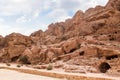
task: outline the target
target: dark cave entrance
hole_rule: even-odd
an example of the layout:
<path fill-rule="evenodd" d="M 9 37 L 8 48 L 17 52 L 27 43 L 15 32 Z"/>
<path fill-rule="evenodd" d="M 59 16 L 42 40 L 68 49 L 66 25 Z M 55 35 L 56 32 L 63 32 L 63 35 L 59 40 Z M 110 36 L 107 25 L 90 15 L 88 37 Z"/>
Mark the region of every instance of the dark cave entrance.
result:
<path fill-rule="evenodd" d="M 110 56 L 106 56 L 106 60 L 110 60 L 116 58 L 118 58 L 118 55 L 112 55 Z"/>
<path fill-rule="evenodd" d="M 83 56 L 85 52 L 83 51 L 78 54 L 81 56 Z"/>
<path fill-rule="evenodd" d="M 71 53 L 75 51 L 77 49 L 75 48 L 73 49 L 71 49 L 70 52 Z"/>
<path fill-rule="evenodd" d="M 19 56 L 16 56 L 10 59 L 12 60 L 10 61 L 14 62 L 18 60 Z"/>
<path fill-rule="evenodd" d="M 107 72 L 107 69 L 108 71 L 111 67 L 110 66 L 107 62 L 102 62 L 99 66 L 99 68 L 100 72 L 104 73 Z"/>

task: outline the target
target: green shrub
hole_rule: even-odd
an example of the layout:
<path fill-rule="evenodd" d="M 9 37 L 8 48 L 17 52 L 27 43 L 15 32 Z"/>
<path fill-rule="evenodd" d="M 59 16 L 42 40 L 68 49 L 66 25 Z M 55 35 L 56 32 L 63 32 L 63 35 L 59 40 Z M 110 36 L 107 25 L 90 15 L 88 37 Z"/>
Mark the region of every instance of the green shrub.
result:
<path fill-rule="evenodd" d="M 47 67 L 47 70 L 52 70 L 53 68 L 53 67 L 50 63 Z"/>
<path fill-rule="evenodd" d="M 22 62 L 24 64 L 29 64 L 28 57 L 26 56 L 20 56 L 19 58 L 20 62 Z"/>
<path fill-rule="evenodd" d="M 8 63 L 6 63 L 7 66 L 12 66 Z"/>
<path fill-rule="evenodd" d="M 22 66 L 18 65 L 17 65 L 18 68 Z"/>

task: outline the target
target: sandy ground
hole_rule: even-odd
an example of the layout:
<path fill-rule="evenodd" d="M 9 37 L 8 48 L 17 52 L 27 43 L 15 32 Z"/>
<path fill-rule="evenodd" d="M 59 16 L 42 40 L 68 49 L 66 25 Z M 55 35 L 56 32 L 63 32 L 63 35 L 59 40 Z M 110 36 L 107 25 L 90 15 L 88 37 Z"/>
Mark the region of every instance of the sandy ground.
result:
<path fill-rule="evenodd" d="M 48 77 L 36 75 L 29 74 L 17 72 L 18 71 L 13 71 L 4 69 L 0 69 L 0 80 L 63 80 L 65 79 L 60 79 Z M 56 73 L 62 74 L 66 74 L 83 76 L 92 77 L 105 78 L 115 80 L 120 80 L 120 77 L 111 77 L 107 75 L 103 74 L 90 73 L 82 74 L 78 73 L 80 74 L 76 73 L 68 73 L 64 72 L 61 70 L 52 70 L 50 71 L 38 69 L 29 68 L 25 66 L 21 66 L 23 67 L 20 67 L 20 69 L 26 69 L 35 70 L 43 72 Z M 0 67 L 6 67 L 17 68 L 19 67 L 15 67 L 18 65 L 16 64 L 11 64 L 11 66 L 7 66 L 6 64 L 0 63 Z"/>
<path fill-rule="evenodd" d="M 60 80 L 60 79 L 48 77 L 35 75 L 22 73 L 15 71 L 8 70 L 2 69 L 0 69 L 0 80 Z"/>

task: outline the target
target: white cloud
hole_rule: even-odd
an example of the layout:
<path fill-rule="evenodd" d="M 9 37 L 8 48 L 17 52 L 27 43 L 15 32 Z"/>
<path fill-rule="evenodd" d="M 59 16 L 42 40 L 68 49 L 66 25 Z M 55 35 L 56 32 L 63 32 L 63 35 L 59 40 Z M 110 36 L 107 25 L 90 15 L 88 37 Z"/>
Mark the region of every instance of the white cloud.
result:
<path fill-rule="evenodd" d="M 39 17 L 40 11 L 41 10 L 36 10 L 35 12 L 34 10 L 32 17 L 33 15 L 33 19 L 35 19 Z"/>
<path fill-rule="evenodd" d="M 56 22 L 59 21 L 63 21 L 68 18 L 70 18 L 70 15 L 69 17 L 67 11 L 60 9 L 56 9 L 52 11 L 47 15 L 47 17 L 52 19 L 56 21 Z"/>
<path fill-rule="evenodd" d="M 31 19 L 30 19 L 25 16 L 22 16 L 15 21 L 18 23 L 25 23 L 31 21 Z"/>
<path fill-rule="evenodd" d="M 16 3 L 22 3 L 28 1 L 26 0 L 10 0 L 11 2 Z"/>
<path fill-rule="evenodd" d="M 19 33 L 21 33 L 25 35 L 29 35 L 33 32 L 38 30 L 40 28 L 34 27 L 35 28 L 30 28 L 23 26 L 12 26 L 4 24 L 0 22 L 0 35 L 5 36 L 14 32 Z"/>
<path fill-rule="evenodd" d="M 86 10 L 91 7 L 95 7 L 97 5 L 104 5 L 109 1 L 107 0 L 88 0 L 90 1 L 86 0 L 60 0 L 60 6 L 61 8 L 66 10 L 70 10 L 74 12 L 75 12 L 80 9 L 81 10 L 85 11 Z"/>
<path fill-rule="evenodd" d="M 31 12 L 32 10 L 31 0 L 29 3 L 29 0 L 4 0 L 2 1 L 0 0 L 0 13 L 1 11 L 0 15 L 6 15 L 4 16 L 9 15 L 14 15 L 23 14 L 27 14 Z"/>
<path fill-rule="evenodd" d="M 46 10 L 51 8 L 54 9 L 63 9 L 68 11 L 69 10 L 75 11 L 79 9 L 85 10 L 89 7 L 93 7 L 98 4 L 103 5 L 105 5 L 108 0 L 88 0 L 90 1 L 86 0 L 36 0 L 38 1 L 34 0 L 0 0 L 0 12 L 1 12 L 0 14 L 5 15 L 12 15 L 23 14 L 21 13 L 25 14 L 29 14 L 33 13 L 36 9 L 42 10 L 40 12 L 43 10 Z M 36 12 L 38 12 L 37 10 Z"/>
<path fill-rule="evenodd" d="M 0 18 L 0 22 L 4 22 L 5 20 L 2 18 Z"/>
<path fill-rule="evenodd" d="M 8 25 L 6 25 L 1 22 L 0 22 L 0 35 L 3 35 L 4 36 L 8 34 L 11 33 L 10 29 L 11 29 L 11 26 Z M 12 32 L 13 32 L 13 31 Z"/>

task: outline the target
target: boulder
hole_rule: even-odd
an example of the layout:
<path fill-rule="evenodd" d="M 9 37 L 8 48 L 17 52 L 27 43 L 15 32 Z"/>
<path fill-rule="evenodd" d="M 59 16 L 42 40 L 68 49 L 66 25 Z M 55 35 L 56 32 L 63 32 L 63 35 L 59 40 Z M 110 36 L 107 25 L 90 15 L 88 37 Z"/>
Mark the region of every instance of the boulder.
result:
<path fill-rule="evenodd" d="M 21 45 L 18 46 L 14 45 L 15 46 L 11 46 L 7 48 L 7 52 L 8 54 L 10 59 L 12 59 L 12 58 L 20 56 L 24 51 L 26 48 L 25 46 Z"/>
<path fill-rule="evenodd" d="M 27 56 L 29 61 L 30 62 L 31 62 L 33 54 L 31 50 L 28 48 L 26 48 L 22 54 L 21 56 Z"/>
<path fill-rule="evenodd" d="M 31 46 L 32 42 L 32 40 L 27 36 L 22 35 L 22 34 L 17 33 L 13 33 L 11 34 L 6 36 L 5 38 L 6 44 L 5 42 L 6 46 L 19 45 L 23 45 L 27 47 Z"/>
<path fill-rule="evenodd" d="M 36 54 L 40 53 L 41 50 L 39 46 L 34 46 L 34 44 L 31 48 L 31 52 L 34 54 Z"/>
<path fill-rule="evenodd" d="M 73 39 L 66 41 L 63 45 L 63 49 L 65 52 L 66 53 L 71 53 L 78 49 L 79 47 L 80 49 L 80 43 L 79 45 L 78 39 Z"/>

